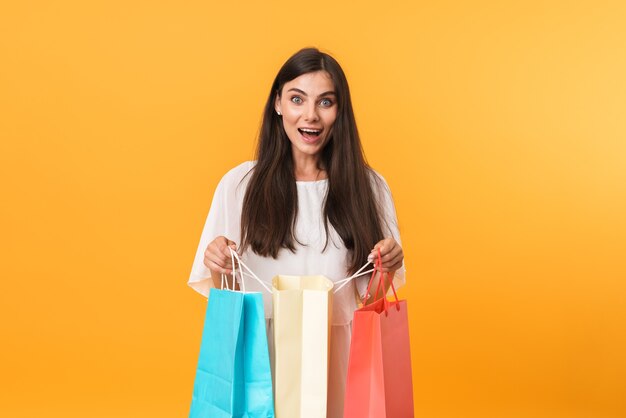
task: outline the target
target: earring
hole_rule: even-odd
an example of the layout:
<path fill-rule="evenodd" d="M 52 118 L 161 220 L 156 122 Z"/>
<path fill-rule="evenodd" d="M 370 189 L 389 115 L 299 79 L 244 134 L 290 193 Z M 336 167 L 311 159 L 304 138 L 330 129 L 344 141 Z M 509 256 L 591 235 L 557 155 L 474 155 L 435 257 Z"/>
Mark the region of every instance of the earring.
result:
<path fill-rule="evenodd" d="M 280 111 L 277 111 L 277 113 L 280 117 L 282 115 Z"/>

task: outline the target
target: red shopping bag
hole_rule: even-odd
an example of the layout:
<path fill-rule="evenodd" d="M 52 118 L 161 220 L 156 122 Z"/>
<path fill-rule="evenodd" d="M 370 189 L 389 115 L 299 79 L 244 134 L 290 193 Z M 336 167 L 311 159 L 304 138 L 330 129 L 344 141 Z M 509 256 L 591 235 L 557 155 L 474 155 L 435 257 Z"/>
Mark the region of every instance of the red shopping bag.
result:
<path fill-rule="evenodd" d="M 344 406 L 344 418 L 401 418 L 414 416 L 407 305 L 405 300 L 399 301 L 390 276 L 382 272 L 380 256 L 378 257 L 365 297 L 369 294 L 376 273 L 381 274 L 375 298 L 380 290 L 384 291 L 384 280 L 386 275 L 393 291 L 396 301 L 388 301 L 385 295 L 369 305 L 365 305 L 354 313 Z"/>

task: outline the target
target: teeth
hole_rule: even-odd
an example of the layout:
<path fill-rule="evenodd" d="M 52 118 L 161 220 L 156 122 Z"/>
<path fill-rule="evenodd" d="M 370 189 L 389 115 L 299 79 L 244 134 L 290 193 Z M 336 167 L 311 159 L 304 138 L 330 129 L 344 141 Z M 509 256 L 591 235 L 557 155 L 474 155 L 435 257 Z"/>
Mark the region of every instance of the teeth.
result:
<path fill-rule="evenodd" d="M 322 131 L 320 130 L 315 130 L 311 129 L 301 128 L 300 130 L 303 132 L 309 133 L 318 134 Z"/>

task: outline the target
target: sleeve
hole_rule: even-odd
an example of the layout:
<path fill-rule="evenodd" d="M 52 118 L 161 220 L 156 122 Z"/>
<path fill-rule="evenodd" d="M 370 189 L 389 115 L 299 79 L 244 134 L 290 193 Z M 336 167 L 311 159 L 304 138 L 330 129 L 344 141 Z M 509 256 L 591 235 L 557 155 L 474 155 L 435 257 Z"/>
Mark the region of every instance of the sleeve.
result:
<path fill-rule="evenodd" d="M 378 201 L 381 214 L 381 219 L 383 231 L 385 238 L 392 237 L 397 241 L 399 245 L 402 245 L 394 202 L 390 189 L 384 178 L 379 173 L 374 173 L 374 179 L 373 183 L 376 197 Z M 396 271 L 393 279 L 393 283 L 396 290 L 403 286 L 406 282 L 405 273 L 406 271 L 403 259 L 402 266 Z M 361 299 L 365 296 L 369 280 L 369 276 L 356 279 L 356 284 L 357 290 Z M 390 288 L 388 295 L 394 295 Z"/>
<path fill-rule="evenodd" d="M 237 166 L 224 175 L 217 186 L 205 224 L 200 239 L 189 277 L 188 285 L 197 292 L 207 297 L 213 285 L 213 281 L 210 270 L 204 265 L 204 253 L 209 243 L 219 236 L 223 236 L 239 245 L 241 241 L 241 210 L 245 193 L 247 173 L 252 169 L 255 163 L 248 161 Z"/>
<path fill-rule="evenodd" d="M 224 221 L 223 217 L 224 211 L 224 207 L 226 206 L 224 190 L 224 180 L 222 179 L 216 188 L 208 215 L 204 225 L 199 244 L 194 259 L 190 276 L 188 282 L 189 286 L 201 294 L 207 297 L 211 288 L 213 287 L 213 282 L 211 276 L 211 272 L 204 264 L 204 253 L 209 243 L 218 236 L 226 234 L 223 229 Z"/>

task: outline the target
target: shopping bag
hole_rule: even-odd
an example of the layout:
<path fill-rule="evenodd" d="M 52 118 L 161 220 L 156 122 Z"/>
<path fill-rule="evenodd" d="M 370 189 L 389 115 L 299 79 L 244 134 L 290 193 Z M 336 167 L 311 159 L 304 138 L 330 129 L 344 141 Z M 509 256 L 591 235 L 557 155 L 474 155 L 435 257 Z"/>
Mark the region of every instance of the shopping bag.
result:
<path fill-rule="evenodd" d="M 344 406 L 344 418 L 401 418 L 414 417 L 412 380 L 407 305 L 405 300 L 398 300 L 391 277 L 381 272 L 381 262 L 379 257 L 372 275 L 365 298 L 369 295 L 374 277 L 379 273 L 380 279 L 375 298 L 379 291 L 383 291 L 383 297 L 370 304 L 363 307 L 355 311 L 352 324 L 352 332 Z M 395 301 L 388 301 L 384 293 L 384 283 L 386 275 L 395 296 Z"/>
<path fill-rule="evenodd" d="M 328 361 L 333 282 L 322 276 L 284 276 L 280 275 L 273 278 L 273 287 L 272 291 L 273 305 L 275 388 L 275 410 L 277 418 L 325 418 L 327 409 Z"/>
<path fill-rule="evenodd" d="M 210 292 L 206 314 L 189 418 L 274 418 L 271 373 L 265 323 L 262 293 L 244 293 L 212 288 Z"/>

